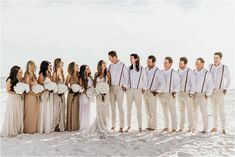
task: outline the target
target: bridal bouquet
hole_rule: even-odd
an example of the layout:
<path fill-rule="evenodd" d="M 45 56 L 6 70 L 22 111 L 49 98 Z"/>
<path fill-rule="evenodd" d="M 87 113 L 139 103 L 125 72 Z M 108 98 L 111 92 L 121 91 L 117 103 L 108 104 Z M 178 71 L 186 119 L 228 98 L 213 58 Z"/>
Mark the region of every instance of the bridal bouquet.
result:
<path fill-rule="evenodd" d="M 86 94 L 90 99 L 92 99 L 98 94 L 95 88 L 93 86 L 89 88 L 88 87 Z"/>
<path fill-rule="evenodd" d="M 73 84 L 71 87 L 73 93 L 79 93 L 77 92 L 82 93 L 84 92 L 84 88 L 77 84 Z"/>
<path fill-rule="evenodd" d="M 32 86 L 32 91 L 36 94 L 38 94 L 44 91 L 44 87 L 42 85 L 38 84 Z"/>
<path fill-rule="evenodd" d="M 28 84 L 22 82 L 19 82 L 14 86 L 14 90 L 16 94 L 21 94 L 28 93 L 30 89 Z"/>
<path fill-rule="evenodd" d="M 62 84 L 58 84 L 57 87 L 58 91 L 57 91 L 59 96 L 61 96 L 67 92 L 68 91 L 68 87 L 64 84 L 60 83 Z"/>
<path fill-rule="evenodd" d="M 96 84 L 96 90 L 98 94 L 105 94 L 109 92 L 109 87 L 108 83 L 104 82 L 100 82 Z"/>
<path fill-rule="evenodd" d="M 44 88 L 50 92 L 55 93 L 56 93 L 58 89 L 57 90 L 57 86 L 56 83 L 49 81 L 51 82 L 44 83 Z"/>

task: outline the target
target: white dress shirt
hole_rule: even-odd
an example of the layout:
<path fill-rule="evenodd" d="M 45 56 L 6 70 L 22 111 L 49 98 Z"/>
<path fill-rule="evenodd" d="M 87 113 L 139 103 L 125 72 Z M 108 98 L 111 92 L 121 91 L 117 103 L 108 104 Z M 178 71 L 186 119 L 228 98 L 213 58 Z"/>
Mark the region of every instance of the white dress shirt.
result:
<path fill-rule="evenodd" d="M 177 72 L 171 68 L 167 70 L 163 70 L 163 72 L 166 84 L 164 91 L 166 93 L 178 92 L 180 88 L 180 79 L 178 73 L 179 72 Z"/>
<path fill-rule="evenodd" d="M 196 91 L 194 92 L 200 93 L 204 93 L 208 96 L 210 96 L 212 94 L 213 90 L 213 81 L 212 76 L 210 72 L 204 68 L 202 68 L 199 72 L 196 68 L 194 71 L 196 76 Z"/>
<path fill-rule="evenodd" d="M 195 93 L 196 83 L 195 74 L 190 68 L 186 67 L 186 68 L 182 70 L 183 69 L 179 69 L 178 73 L 180 78 L 180 92 L 190 92 L 188 93 L 193 94 Z"/>
<path fill-rule="evenodd" d="M 109 69 L 111 76 L 111 84 L 115 86 L 122 86 L 127 87 L 128 85 L 128 78 L 129 80 L 128 74 L 128 70 L 124 63 L 123 63 L 120 61 L 119 61 L 115 64 L 110 64 Z"/>
<path fill-rule="evenodd" d="M 230 82 L 230 76 L 228 67 L 226 65 L 220 64 L 217 66 L 213 64 L 210 64 L 209 66 L 210 72 L 211 72 L 214 83 L 214 89 L 228 90 L 227 89 L 229 88 Z"/>
<path fill-rule="evenodd" d="M 141 66 L 139 66 L 139 71 L 137 71 L 135 66 L 133 66 L 133 69 L 130 69 L 131 65 L 128 69 L 129 71 L 129 75 L 128 75 L 129 77 L 128 88 L 137 89 L 142 89 L 146 90 L 147 88 L 147 78 L 145 68 L 144 68 Z"/>
<path fill-rule="evenodd" d="M 147 89 L 151 91 L 162 92 L 163 92 L 164 89 L 166 84 L 165 81 L 163 74 L 161 70 L 155 66 L 154 68 L 150 69 L 147 67 L 146 66 L 147 80 Z"/>

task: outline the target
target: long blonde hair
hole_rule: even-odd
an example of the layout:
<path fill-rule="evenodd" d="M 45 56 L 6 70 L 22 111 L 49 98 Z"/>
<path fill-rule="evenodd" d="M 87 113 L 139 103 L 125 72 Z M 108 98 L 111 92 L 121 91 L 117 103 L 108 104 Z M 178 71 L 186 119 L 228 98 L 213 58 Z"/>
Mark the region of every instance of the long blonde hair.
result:
<path fill-rule="evenodd" d="M 28 74 L 30 78 L 31 81 L 33 81 L 37 79 L 34 71 L 33 70 L 33 66 L 36 66 L 35 62 L 31 60 L 27 62 L 25 75 Z"/>
<path fill-rule="evenodd" d="M 56 58 L 54 61 L 54 66 L 53 69 L 55 74 L 56 72 L 56 81 L 60 81 L 59 80 L 64 82 L 65 78 L 64 77 L 63 67 L 61 70 L 62 79 L 61 77 L 60 79 L 57 72 L 59 68 L 59 65 L 62 60 L 61 58 Z"/>

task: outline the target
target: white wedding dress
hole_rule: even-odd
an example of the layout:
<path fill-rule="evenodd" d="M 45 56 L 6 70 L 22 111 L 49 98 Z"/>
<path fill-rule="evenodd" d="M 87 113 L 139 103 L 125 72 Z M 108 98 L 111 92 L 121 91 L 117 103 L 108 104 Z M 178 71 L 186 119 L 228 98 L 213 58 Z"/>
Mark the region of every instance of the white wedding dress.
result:
<path fill-rule="evenodd" d="M 79 102 L 80 106 L 79 113 L 79 121 L 80 127 L 79 131 L 84 132 L 88 132 L 91 126 L 93 120 L 94 115 L 92 111 L 93 110 L 95 106 L 94 105 L 94 100 L 88 97 L 87 94 L 83 93 L 80 95 Z M 93 85 L 93 81 L 89 76 L 88 81 L 88 88 L 91 88 Z"/>
<path fill-rule="evenodd" d="M 53 124 L 53 93 L 51 93 L 48 91 L 44 91 L 41 96 L 40 105 L 39 117 L 38 128 L 38 132 L 41 133 L 49 133 L 54 131 Z M 51 81 L 48 77 L 46 77 L 43 83 L 47 83 Z"/>
<path fill-rule="evenodd" d="M 109 133 L 111 133 L 110 128 L 110 111 L 109 113 L 110 105 L 110 97 L 108 92 L 105 96 L 104 94 L 104 98 L 102 101 L 102 95 L 100 95 L 100 94 L 96 96 L 96 118 L 90 130 L 90 133 L 94 134 L 105 135 Z M 98 76 L 97 80 L 97 84 L 105 81 L 103 77 L 101 80 Z M 106 82 L 107 84 L 107 81 Z"/>

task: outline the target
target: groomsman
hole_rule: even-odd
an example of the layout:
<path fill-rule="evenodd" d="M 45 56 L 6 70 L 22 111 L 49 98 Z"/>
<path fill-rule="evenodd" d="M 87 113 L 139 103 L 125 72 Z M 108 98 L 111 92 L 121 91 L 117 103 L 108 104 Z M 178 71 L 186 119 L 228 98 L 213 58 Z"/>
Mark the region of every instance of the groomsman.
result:
<path fill-rule="evenodd" d="M 128 70 L 124 63 L 120 61 L 119 60 L 116 52 L 115 51 L 111 51 L 108 53 L 109 59 L 111 62 L 109 69 L 111 75 L 111 79 L 110 98 L 111 103 L 112 119 L 112 126 L 111 130 L 115 131 L 116 121 L 116 106 L 118 106 L 120 126 L 120 132 L 123 133 L 124 123 L 124 110 L 123 106 L 124 92 L 126 91 L 128 84 Z"/>
<path fill-rule="evenodd" d="M 209 65 L 210 72 L 212 73 L 212 76 L 214 83 L 213 89 L 214 87 L 213 93 L 211 97 L 213 121 L 213 130 L 212 128 L 211 132 L 216 132 L 217 130 L 217 114 L 219 114 L 219 116 L 221 123 L 222 132 L 225 134 L 225 119 L 224 106 L 225 102 L 224 101 L 225 95 L 230 84 L 230 79 L 229 70 L 227 66 L 222 64 L 221 62 L 222 58 L 222 53 L 220 52 L 215 52 L 214 55 L 214 64 Z"/>
<path fill-rule="evenodd" d="M 176 107 L 175 102 L 176 98 L 176 94 L 179 90 L 180 86 L 180 79 L 178 74 L 173 68 L 172 70 L 173 59 L 170 57 L 165 57 L 164 64 L 164 68 L 163 72 L 166 83 L 166 87 L 165 88 L 159 99 L 162 105 L 163 112 L 164 116 L 164 121 L 165 129 L 164 127 L 163 131 L 169 131 L 169 119 L 168 112 L 170 113 L 172 130 L 170 131 L 175 132 L 177 128 L 177 122 Z"/>
<path fill-rule="evenodd" d="M 180 79 L 180 90 L 177 96 L 180 112 L 180 130 L 178 131 L 183 131 L 185 122 L 185 110 L 186 108 L 188 123 L 188 130 L 189 132 L 192 131 L 193 120 L 193 116 L 192 111 L 193 106 L 191 97 L 195 92 L 196 85 L 195 74 L 188 66 L 187 68 L 188 59 L 185 57 L 181 57 L 179 63 L 179 69 L 178 71 Z"/>
<path fill-rule="evenodd" d="M 198 58 L 196 61 L 196 69 L 194 70 L 196 77 L 196 87 L 195 94 L 193 98 L 193 116 L 194 114 L 193 120 L 194 118 L 193 126 L 193 130 L 196 130 L 197 128 L 198 114 L 198 108 L 200 105 L 200 110 L 202 115 L 203 125 L 203 131 L 202 129 L 201 133 L 207 133 L 208 127 L 208 118 L 207 105 L 207 101 L 208 97 L 212 94 L 213 90 L 213 81 L 212 76 L 210 72 L 204 68 L 204 62 L 205 62 L 203 58 Z"/>
<path fill-rule="evenodd" d="M 146 111 L 147 117 L 147 128 L 145 128 L 149 131 L 154 131 L 157 127 L 156 113 L 157 111 L 157 103 L 158 93 L 161 93 L 165 87 L 165 80 L 162 71 L 156 66 L 155 65 L 156 60 L 155 56 L 151 55 L 150 55 L 147 60 L 147 66 L 146 70 L 147 76 L 147 88 L 145 92 L 144 93 L 144 98 Z"/>
<path fill-rule="evenodd" d="M 139 58 L 138 54 L 131 54 L 130 57 L 131 66 L 128 68 L 129 74 L 129 79 L 128 88 L 126 93 L 127 99 L 127 119 L 128 129 L 125 131 L 128 132 L 131 128 L 131 118 L 132 106 L 133 102 L 135 102 L 137 114 L 137 117 L 139 129 L 140 133 L 142 130 L 142 93 L 146 90 L 147 86 L 147 78 L 145 69 L 140 65 L 140 56 Z"/>

